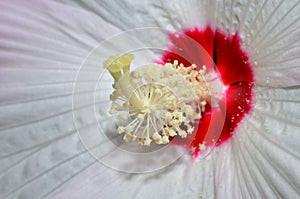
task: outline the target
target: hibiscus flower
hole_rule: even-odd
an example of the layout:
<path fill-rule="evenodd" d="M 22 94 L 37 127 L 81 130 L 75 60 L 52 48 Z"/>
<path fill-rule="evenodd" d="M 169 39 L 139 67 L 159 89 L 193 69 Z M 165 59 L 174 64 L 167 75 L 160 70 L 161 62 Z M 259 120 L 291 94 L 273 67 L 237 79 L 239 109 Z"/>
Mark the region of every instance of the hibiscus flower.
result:
<path fill-rule="evenodd" d="M 0 111 L 0 155 L 0 198 L 199 198 L 299 198 L 300 176 L 297 168 L 300 162 L 299 131 L 300 61 L 299 0 L 241 1 L 132 1 L 56 1 L 36 0 L 24 1 L 13 0 L 0 2 L 0 74 L 1 78 Z M 204 142 L 207 129 L 195 131 L 191 140 L 168 147 L 156 148 L 138 148 L 140 153 L 136 155 L 136 142 L 126 148 L 122 136 L 117 135 L 114 117 L 109 112 L 112 78 L 102 65 L 105 60 L 118 53 L 131 54 L 136 56 L 132 63 L 132 68 L 151 63 L 162 64 L 179 62 L 185 65 L 196 64 L 197 69 L 207 65 L 207 73 L 217 71 L 224 89 L 224 94 L 218 97 L 215 105 L 219 111 L 213 112 L 211 107 L 205 106 L 198 128 L 217 126 L 221 137 L 206 147 L 218 145 L 203 156 L 206 146 Z M 211 80 L 210 85 L 214 98 L 219 84 Z M 217 118 L 223 113 L 220 129 Z M 230 114 L 239 114 L 234 120 Z M 198 56 L 202 62 L 195 63 Z M 183 54 L 175 50 L 180 48 Z"/>

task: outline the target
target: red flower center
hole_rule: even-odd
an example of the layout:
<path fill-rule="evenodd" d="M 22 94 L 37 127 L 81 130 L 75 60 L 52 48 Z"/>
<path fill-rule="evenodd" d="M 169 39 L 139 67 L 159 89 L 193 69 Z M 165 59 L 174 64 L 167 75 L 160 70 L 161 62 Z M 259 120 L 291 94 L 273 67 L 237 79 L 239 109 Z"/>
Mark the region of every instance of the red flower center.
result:
<path fill-rule="evenodd" d="M 252 93 L 254 78 L 253 72 L 250 65 L 247 54 L 242 49 L 238 32 L 232 36 L 224 33 L 217 29 L 215 32 L 209 27 L 203 30 L 196 28 L 186 30 L 183 34 L 176 34 L 170 33 L 169 36 L 172 43 L 168 50 L 163 55 L 160 62 L 165 63 L 170 62 L 172 63 L 176 60 L 186 66 L 195 64 L 199 67 L 206 65 L 208 72 L 216 69 L 219 72 L 221 80 L 226 88 L 222 98 L 218 102 L 219 108 L 212 107 L 211 104 L 207 104 L 206 110 L 203 114 L 199 124 L 198 130 L 191 135 L 193 140 L 190 146 L 195 149 L 194 156 L 199 154 L 201 144 L 212 145 L 219 145 L 229 139 L 233 134 L 237 127 L 244 117 L 248 114 L 251 109 L 252 103 Z"/>

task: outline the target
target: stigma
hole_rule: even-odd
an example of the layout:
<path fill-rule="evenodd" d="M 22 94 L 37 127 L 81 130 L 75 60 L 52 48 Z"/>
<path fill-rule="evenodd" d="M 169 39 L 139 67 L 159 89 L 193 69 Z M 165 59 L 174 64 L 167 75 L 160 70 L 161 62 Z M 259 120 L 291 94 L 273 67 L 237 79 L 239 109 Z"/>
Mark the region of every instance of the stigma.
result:
<path fill-rule="evenodd" d="M 136 142 L 141 145 L 149 146 L 154 143 L 157 144 L 168 144 L 175 137 L 179 137 L 183 139 L 197 130 L 199 121 L 211 96 L 211 90 L 207 81 L 206 67 L 203 65 L 201 70 L 194 64 L 187 66 L 180 64 L 176 60 L 172 63 L 158 64 L 149 64 L 131 71 L 131 63 L 134 58 L 133 55 L 126 54 L 124 55 L 118 55 L 110 57 L 104 62 L 104 66 L 110 73 L 114 80 L 113 87 L 113 91 L 110 95 L 111 106 L 109 113 L 115 116 L 118 125 L 117 132 L 122 135 L 125 142 Z"/>

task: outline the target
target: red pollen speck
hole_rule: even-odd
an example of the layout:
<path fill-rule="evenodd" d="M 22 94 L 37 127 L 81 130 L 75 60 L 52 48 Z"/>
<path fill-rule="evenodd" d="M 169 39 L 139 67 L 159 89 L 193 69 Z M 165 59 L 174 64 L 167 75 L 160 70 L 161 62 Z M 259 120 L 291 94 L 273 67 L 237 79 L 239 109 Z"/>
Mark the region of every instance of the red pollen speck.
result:
<path fill-rule="evenodd" d="M 176 34 L 168 33 L 172 44 L 169 48 L 163 55 L 160 61 L 162 63 L 170 62 L 173 63 L 175 59 L 186 66 L 194 64 L 201 68 L 204 64 L 208 69 L 208 73 L 216 67 L 219 73 L 223 83 L 227 88 L 222 99 L 219 100 L 219 108 L 211 107 L 209 103 L 199 122 L 198 130 L 188 137 L 193 140 L 190 146 L 195 149 L 193 155 L 197 156 L 200 150 L 198 145 L 204 142 L 208 145 L 219 145 L 228 140 L 233 134 L 238 125 L 244 117 L 248 114 L 251 109 L 254 77 L 252 69 L 249 63 L 247 54 L 241 49 L 239 33 L 237 33 L 232 36 L 227 35 L 219 30 L 213 31 L 209 26 L 203 30 L 196 28 L 186 30 L 181 34 Z"/>

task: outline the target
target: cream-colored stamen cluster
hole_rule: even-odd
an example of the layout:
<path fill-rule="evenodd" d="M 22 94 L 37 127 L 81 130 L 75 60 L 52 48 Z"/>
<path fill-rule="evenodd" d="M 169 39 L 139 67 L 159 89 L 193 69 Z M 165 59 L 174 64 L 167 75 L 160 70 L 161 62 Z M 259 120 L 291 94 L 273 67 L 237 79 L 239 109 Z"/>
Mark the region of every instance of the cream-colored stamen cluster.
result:
<path fill-rule="evenodd" d="M 187 80 L 190 84 L 199 100 L 200 100 L 200 106 L 202 110 L 202 112 L 204 112 L 207 101 L 211 96 L 211 92 L 208 85 L 206 75 L 206 68 L 205 64 L 200 70 L 197 70 L 197 66 L 194 64 L 188 67 L 186 67 L 182 64 L 178 64 L 178 60 L 175 60 L 173 64 L 169 63 L 166 63 L 165 66 L 173 68 Z"/>
<path fill-rule="evenodd" d="M 115 114 L 118 119 L 118 133 L 124 134 L 123 141 L 130 142 L 137 140 L 139 144 L 149 146 L 153 140 L 157 144 L 166 144 L 170 142 L 170 137 L 179 136 L 184 138 L 189 134 L 193 133 L 195 122 L 201 118 L 201 110 L 203 111 L 206 104 L 206 100 L 210 96 L 210 92 L 205 80 L 205 68 L 196 72 L 196 66 L 185 67 L 177 62 L 164 64 L 166 65 L 152 64 L 148 65 L 140 69 L 130 72 L 130 64 L 133 59 L 132 55 L 117 56 L 111 57 L 104 63 L 104 67 L 108 69 L 115 81 L 113 85 L 114 90 L 110 97 L 112 104 L 110 111 L 111 114 Z"/>

